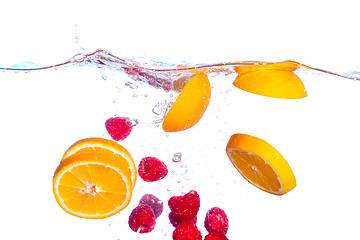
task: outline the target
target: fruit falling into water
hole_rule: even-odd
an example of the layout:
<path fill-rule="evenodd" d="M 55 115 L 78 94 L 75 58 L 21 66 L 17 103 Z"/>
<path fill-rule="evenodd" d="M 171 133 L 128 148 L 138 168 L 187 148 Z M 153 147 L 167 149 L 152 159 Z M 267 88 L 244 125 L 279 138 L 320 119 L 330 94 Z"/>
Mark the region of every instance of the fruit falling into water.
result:
<path fill-rule="evenodd" d="M 141 204 L 139 205 L 133 209 L 129 217 L 128 223 L 130 228 L 135 232 L 142 233 L 148 233 L 152 231 L 155 227 L 156 223 L 156 221 L 154 213 L 152 209 L 149 205 L 145 204 Z"/>
<path fill-rule="evenodd" d="M 307 93 L 303 83 L 300 78 L 293 72 L 300 67 L 297 63 L 291 62 L 282 62 L 282 63 L 259 65 L 244 65 L 235 67 L 236 72 L 239 74 L 233 84 L 236 87 L 248 92 L 268 97 L 288 99 L 297 99 L 306 97 Z"/>
<path fill-rule="evenodd" d="M 154 212 L 155 216 L 155 218 L 157 218 L 162 214 L 163 210 L 163 202 L 154 195 L 152 194 L 145 194 L 140 200 L 139 204 L 145 204 L 150 206 Z"/>
<path fill-rule="evenodd" d="M 287 162 L 281 154 L 271 145 L 265 141 L 259 138 L 245 134 L 235 134 L 231 136 L 226 147 L 226 152 L 229 158 L 235 167 L 244 178 L 252 184 L 262 190 L 277 195 L 282 195 L 293 189 L 296 185 L 296 180 L 292 170 Z"/>
<path fill-rule="evenodd" d="M 158 158 L 154 157 L 144 157 L 140 162 L 138 169 L 139 176 L 145 181 L 148 182 L 152 182 L 160 180 L 164 178 L 168 173 L 168 171 L 167 167 L 164 162 L 160 161 Z"/>
<path fill-rule="evenodd" d="M 208 232 L 219 232 L 225 235 L 226 235 L 227 231 L 228 231 L 229 223 L 227 216 L 224 210 L 218 207 L 212 207 L 206 214 L 206 216 L 204 224 L 205 227 Z"/>
<path fill-rule="evenodd" d="M 163 130 L 167 132 L 175 132 L 184 130 L 192 127 L 199 122 L 206 110 L 208 106 L 210 101 L 211 91 L 210 83 L 206 74 L 201 73 L 193 76 L 190 80 L 185 86 L 180 93 L 178 97 L 166 115 L 163 122 Z"/>
<path fill-rule="evenodd" d="M 88 138 L 75 142 L 65 153 L 61 161 L 54 174 L 53 181 L 53 190 L 55 198 L 61 208 L 70 214 L 83 218 L 88 218 L 92 219 L 109 217 L 119 212 L 129 204 L 132 196 L 132 191 L 135 185 L 136 179 L 136 167 L 129 152 L 124 147 L 113 141 L 100 138 Z"/>
<path fill-rule="evenodd" d="M 117 141 L 124 140 L 130 133 L 132 131 L 133 125 L 130 119 L 126 117 L 113 117 L 108 119 L 107 119 L 105 123 L 105 127 L 107 131 L 113 140 Z"/>

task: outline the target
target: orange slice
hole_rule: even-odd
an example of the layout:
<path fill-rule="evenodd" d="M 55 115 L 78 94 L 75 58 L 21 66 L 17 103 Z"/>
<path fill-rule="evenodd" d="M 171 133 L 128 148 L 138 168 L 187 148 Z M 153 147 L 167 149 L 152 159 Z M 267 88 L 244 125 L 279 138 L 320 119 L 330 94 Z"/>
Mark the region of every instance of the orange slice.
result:
<path fill-rule="evenodd" d="M 137 173 L 135 164 L 129 152 L 122 146 L 116 142 L 111 140 L 100 138 L 87 138 L 78 141 L 71 145 L 63 155 L 63 159 L 72 156 L 77 156 L 82 157 L 83 155 L 97 158 L 110 159 L 114 156 L 117 160 L 122 171 L 131 181 L 131 186 L 134 188 L 136 181 L 137 176 L 136 173 Z"/>
<path fill-rule="evenodd" d="M 178 97 L 166 115 L 163 122 L 163 130 L 167 132 L 172 132 L 181 131 L 190 128 L 196 124 L 202 117 L 206 110 L 210 101 L 211 89 L 209 81 L 207 75 L 203 73 L 195 74 L 187 83 L 180 93 Z"/>
<path fill-rule="evenodd" d="M 130 153 L 120 145 L 110 140 L 95 138 L 80 140 L 69 148 L 56 170 L 54 174 L 53 183 L 53 190 L 56 200 L 62 209 L 72 215 L 83 218 L 88 218 L 92 219 L 109 217 L 117 213 L 126 207 L 130 202 L 132 194 L 133 184 L 131 180 L 132 173 L 129 172 L 131 164 L 123 156 L 131 159 Z"/>
<path fill-rule="evenodd" d="M 294 62 L 289 61 L 279 63 L 260 65 L 244 65 L 235 67 L 236 72 L 239 74 L 233 84 L 235 86 L 245 91 L 256 94 L 269 97 L 288 99 L 298 99 L 306 97 L 307 93 L 304 84 L 300 79 L 293 71 L 300 67 L 298 64 Z"/>
<path fill-rule="evenodd" d="M 255 186 L 264 191 L 277 195 L 282 195 L 293 189 L 296 185 L 296 180 L 292 170 L 287 162 L 284 158 L 275 148 L 265 141 L 256 137 L 244 134 L 235 134 L 231 136 L 226 148 L 226 152 L 229 158 L 235 167 L 245 179 Z"/>

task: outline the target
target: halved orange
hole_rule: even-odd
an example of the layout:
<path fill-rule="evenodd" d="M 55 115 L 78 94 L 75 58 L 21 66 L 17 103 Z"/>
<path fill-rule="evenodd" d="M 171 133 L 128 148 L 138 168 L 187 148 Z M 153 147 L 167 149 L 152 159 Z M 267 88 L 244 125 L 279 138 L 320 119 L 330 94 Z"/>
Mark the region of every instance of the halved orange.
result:
<path fill-rule="evenodd" d="M 210 101 L 211 91 L 210 83 L 206 74 L 200 73 L 193 76 L 186 84 L 175 101 L 166 115 L 163 122 L 163 130 L 167 132 L 172 132 L 181 131 L 189 128 L 195 125 L 201 119 L 207 108 Z"/>
<path fill-rule="evenodd" d="M 296 180 L 292 170 L 287 162 L 281 154 L 271 145 L 265 141 L 259 138 L 245 134 L 238 133 L 231 136 L 226 148 L 226 152 L 233 165 L 246 180 L 263 191 L 277 195 L 282 195 L 293 189 L 296 185 Z"/>
<path fill-rule="evenodd" d="M 97 218 L 105 218 L 114 215 L 123 209 L 130 203 L 133 187 L 133 183 L 131 179 L 133 168 L 132 170 L 133 163 L 127 162 L 131 157 L 127 150 L 117 143 L 110 140 L 97 138 L 91 138 L 78 141 L 68 149 L 56 170 L 54 174 L 53 183 L 53 190 L 56 200 L 62 209 L 71 214 L 78 217 L 94 219 Z"/>
<path fill-rule="evenodd" d="M 245 65 L 235 67 L 236 72 L 239 74 L 233 84 L 235 86 L 245 91 L 256 94 L 269 97 L 288 99 L 297 99 L 306 97 L 307 93 L 304 84 L 294 72 L 299 66 L 297 63 L 289 61 L 285 62 L 271 64 Z"/>

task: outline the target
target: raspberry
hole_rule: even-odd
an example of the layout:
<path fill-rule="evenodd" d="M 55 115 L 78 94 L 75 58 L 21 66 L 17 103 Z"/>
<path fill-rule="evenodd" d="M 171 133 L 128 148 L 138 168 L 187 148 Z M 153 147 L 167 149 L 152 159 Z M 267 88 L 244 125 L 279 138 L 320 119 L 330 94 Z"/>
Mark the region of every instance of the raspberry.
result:
<path fill-rule="evenodd" d="M 175 216 L 173 212 L 170 212 L 169 214 L 169 218 L 170 222 L 175 228 L 181 224 L 184 221 Z M 197 217 L 196 215 L 193 219 L 189 220 L 186 220 L 195 224 L 197 223 Z"/>
<path fill-rule="evenodd" d="M 142 159 L 140 163 L 138 168 L 138 172 L 140 176 L 143 180 L 147 182 L 151 182 L 163 179 L 167 174 L 168 170 L 166 166 L 163 162 L 158 159 L 154 157 L 147 157 Z"/>
<path fill-rule="evenodd" d="M 200 240 L 202 239 L 201 232 L 200 232 L 195 224 L 187 221 L 184 221 L 174 230 L 173 235 L 173 240 Z"/>
<path fill-rule="evenodd" d="M 140 233 L 146 233 L 150 232 L 154 229 L 156 222 L 154 213 L 152 209 L 149 205 L 144 204 L 140 204 L 131 212 L 128 223 L 130 228 L 134 231 Z"/>
<path fill-rule="evenodd" d="M 228 239 L 223 233 L 217 232 L 210 232 L 209 234 L 205 236 L 204 240 L 228 240 Z"/>
<path fill-rule="evenodd" d="M 139 204 L 144 204 L 149 205 L 152 209 L 154 213 L 156 219 L 157 218 L 161 215 L 161 214 L 163 211 L 163 202 L 160 200 L 155 196 L 151 194 L 145 194 L 140 200 Z"/>
<path fill-rule="evenodd" d="M 198 194 L 195 190 L 191 190 L 190 192 L 182 196 L 174 196 L 169 199 L 168 203 L 170 210 L 174 213 L 175 217 L 183 221 L 190 220 L 194 218 L 197 214 L 199 210 L 200 206 L 200 198 Z"/>
<path fill-rule="evenodd" d="M 112 117 L 114 118 L 109 118 L 105 123 L 105 127 L 112 139 L 116 141 L 123 140 L 129 135 L 132 129 L 132 127 L 128 120 L 130 118 L 120 117 Z"/>
<path fill-rule="evenodd" d="M 224 236 L 227 232 L 229 225 L 228 219 L 226 213 L 221 209 L 217 207 L 213 207 L 208 211 L 206 215 L 204 224 L 207 231 L 210 232 L 219 232 L 224 234 Z"/>

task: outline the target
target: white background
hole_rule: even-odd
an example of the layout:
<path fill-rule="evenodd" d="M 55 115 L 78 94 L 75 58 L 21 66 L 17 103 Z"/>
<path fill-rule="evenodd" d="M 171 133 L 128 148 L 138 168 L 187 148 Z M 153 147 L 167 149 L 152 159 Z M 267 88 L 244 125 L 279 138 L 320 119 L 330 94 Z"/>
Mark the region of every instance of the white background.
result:
<path fill-rule="evenodd" d="M 0 171 L 1 193 L 0 204 L 3 223 L 0 233 L 2 239 L 171 239 L 172 229 L 164 213 L 152 234 L 138 236 L 127 227 L 127 217 L 143 193 L 148 192 L 161 196 L 167 209 L 167 198 L 194 187 L 200 193 L 202 205 L 199 215 L 198 225 L 204 236 L 203 219 L 208 208 L 217 205 L 225 209 L 230 219 L 229 239 L 318 239 L 335 238 L 358 239 L 359 196 L 357 192 L 359 160 L 358 156 L 360 83 L 347 79 L 307 71 L 299 73 L 310 95 L 305 99 L 287 101 L 252 95 L 231 86 L 232 79 L 221 77 L 210 79 L 213 87 L 212 102 L 203 118 L 195 128 L 182 133 L 165 136 L 160 129 L 140 126 L 124 144 L 138 162 L 145 153 L 161 156 L 175 174 L 157 185 L 150 185 L 139 180 L 131 205 L 120 214 L 104 220 L 85 220 L 68 215 L 60 209 L 53 196 L 51 186 L 53 173 L 67 147 L 80 138 L 93 136 L 107 137 L 103 124 L 108 114 L 121 110 L 135 116 L 144 109 L 122 107 L 130 96 L 125 90 L 118 96 L 114 86 L 123 86 L 124 76 L 103 81 L 97 69 L 70 68 L 62 70 L 27 74 L 0 73 L 0 99 L 1 109 L 0 132 L 1 166 Z M 176 62 L 267 61 L 295 60 L 316 67 L 343 73 L 359 71 L 358 14 L 356 1 L 344 1 L 333 3 L 329 1 L 221 1 L 103 1 L 63 1 L 59 2 L 19 1 L 2 4 L 0 18 L 0 66 L 5 68 L 26 60 L 44 65 L 62 62 L 82 51 L 90 52 L 101 47 L 121 57 L 139 56 L 166 62 Z M 287 159 L 297 178 L 297 187 L 285 196 L 279 197 L 264 193 L 249 184 L 236 173 L 225 156 L 224 148 L 229 137 L 237 131 L 261 137 L 276 147 Z M 184 163 L 190 171 L 181 184 L 177 184 L 180 169 L 169 160 L 178 149 L 184 153 Z M 134 102 L 149 109 L 165 94 L 156 90 L 147 100 L 140 96 Z M 145 85 L 141 91 L 147 91 Z"/>

